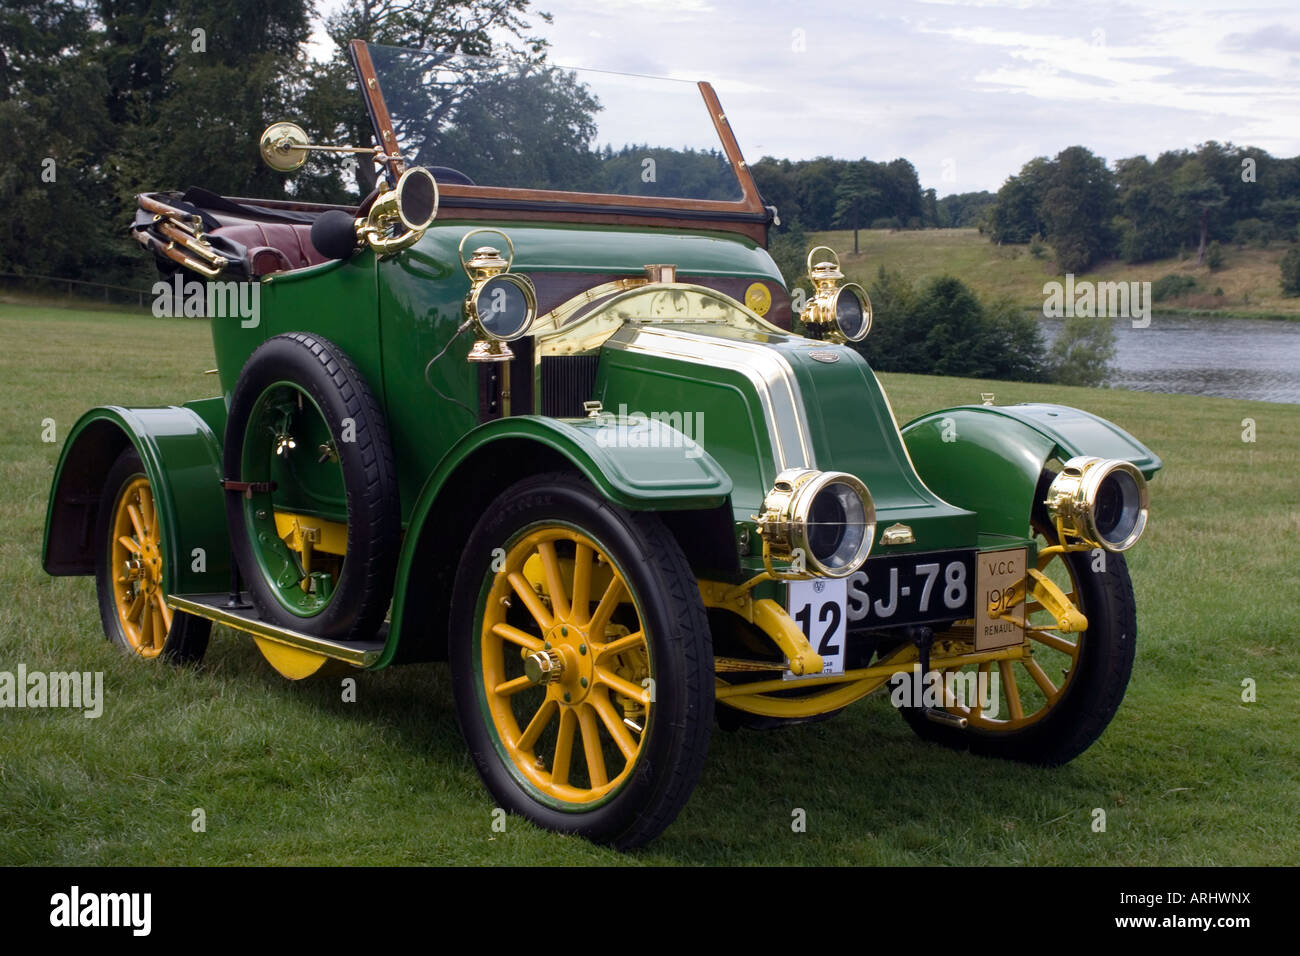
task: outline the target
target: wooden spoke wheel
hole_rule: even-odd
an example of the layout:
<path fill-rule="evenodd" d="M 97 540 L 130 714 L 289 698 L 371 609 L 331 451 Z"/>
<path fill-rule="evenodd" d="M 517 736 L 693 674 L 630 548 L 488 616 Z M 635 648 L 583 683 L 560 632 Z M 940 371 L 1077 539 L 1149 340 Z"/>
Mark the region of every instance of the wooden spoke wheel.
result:
<path fill-rule="evenodd" d="M 944 673 L 943 710 L 967 718 L 968 728 L 961 730 L 931 722 L 917 707 L 899 708 L 920 737 L 987 755 L 1049 765 L 1067 763 L 1093 743 L 1110 723 L 1126 690 L 1135 651 L 1136 621 L 1133 588 L 1122 555 L 1096 550 L 1050 554 L 1038 566 L 1089 620 L 1083 633 L 1060 632 L 1052 615 L 1036 602 L 1027 601 L 1025 637 L 1030 657 L 948 669 Z M 1040 549 L 1056 542 L 1040 533 Z"/>
<path fill-rule="evenodd" d="M 164 570 L 167 558 L 160 516 L 153 489 L 136 450 L 128 448 L 109 471 L 101 504 L 97 538 L 101 543 L 96 575 L 102 623 L 107 637 L 123 649 L 145 659 L 164 657 L 179 661 L 199 660 L 205 651 L 211 622 L 172 610 L 166 603 Z"/>
<path fill-rule="evenodd" d="M 460 723 L 486 784 L 500 804 L 542 825 L 630 848 L 650 840 L 674 819 L 692 789 L 706 753 L 713 718 L 711 656 L 707 621 L 695 581 L 680 547 L 656 516 L 614 509 L 586 484 L 573 476 L 554 475 L 520 482 L 490 506 L 471 537 L 456 583 L 450 651 Z"/>
<path fill-rule="evenodd" d="M 625 783 L 637 762 L 651 708 L 651 659 L 640 613 L 633 603 L 624 577 L 592 539 L 577 529 L 552 526 L 537 529 L 515 542 L 493 582 L 486 601 L 480 639 L 484 701 L 496 735 L 518 774 L 554 805 L 598 803 Z"/>

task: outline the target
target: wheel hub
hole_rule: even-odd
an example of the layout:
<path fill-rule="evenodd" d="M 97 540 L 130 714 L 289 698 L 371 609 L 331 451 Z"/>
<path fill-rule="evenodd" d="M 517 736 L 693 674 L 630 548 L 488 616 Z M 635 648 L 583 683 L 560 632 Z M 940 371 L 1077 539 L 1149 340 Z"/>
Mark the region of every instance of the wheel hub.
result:
<path fill-rule="evenodd" d="M 585 699 L 593 683 L 594 673 L 594 656 L 591 651 L 587 630 L 566 620 L 559 620 L 546 632 L 543 650 L 524 655 L 525 675 L 534 683 L 548 688 L 548 695 L 552 696 L 562 705 L 576 705 Z"/>

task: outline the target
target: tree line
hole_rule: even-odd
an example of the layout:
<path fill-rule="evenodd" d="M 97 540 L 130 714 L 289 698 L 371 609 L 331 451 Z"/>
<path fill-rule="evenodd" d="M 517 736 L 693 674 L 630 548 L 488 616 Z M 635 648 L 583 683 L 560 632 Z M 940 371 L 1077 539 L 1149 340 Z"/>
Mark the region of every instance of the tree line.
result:
<path fill-rule="evenodd" d="M 795 161 L 765 157 L 749 167 L 765 202 L 776 206 L 784 225 L 796 224 L 805 231 L 876 228 L 903 229 L 976 227 L 987 210 L 997 197 L 989 191 L 961 193 L 937 199 L 935 188 L 922 189 L 915 167 L 904 158 L 879 163 L 868 159 L 848 160 L 825 157 Z"/>
<path fill-rule="evenodd" d="M 334 201 L 374 186 L 374 172 L 360 165 L 353 185 L 338 158 L 313 157 L 290 181 L 264 166 L 258 158 L 258 136 L 269 123 L 292 116 L 316 142 L 374 142 L 345 49 L 348 39 L 469 54 L 544 58 L 548 43 L 534 32 L 532 19 L 549 22 L 549 15 L 530 11 L 530 0 L 444 0 L 438 3 L 394 3 L 389 0 L 348 0 L 324 24 L 337 49 L 333 59 L 320 63 L 307 54 L 314 10 L 310 0 L 0 0 L 0 137 L 10 151 L 0 170 L 0 272 L 52 275 L 139 286 L 153 273 L 151 264 L 126 237 L 138 192 L 199 185 L 225 195 Z"/>
<path fill-rule="evenodd" d="M 1244 147 L 1210 141 L 1195 148 L 1161 152 L 1153 162 L 1143 155 L 1119 160 L 1112 165 L 1082 146 L 1070 146 L 1053 158 L 1039 157 L 1028 162 L 1001 187 L 982 221 L 992 241 L 1002 243 L 1032 243 L 1036 238 L 1052 246 L 1060 271 L 1082 273 L 1102 258 L 1118 258 L 1130 263 L 1144 262 L 1195 250 L 1198 263 L 1213 265 L 1214 243 L 1265 244 L 1274 240 L 1297 241 L 1300 222 L 1300 157 L 1277 158 L 1256 147 Z"/>

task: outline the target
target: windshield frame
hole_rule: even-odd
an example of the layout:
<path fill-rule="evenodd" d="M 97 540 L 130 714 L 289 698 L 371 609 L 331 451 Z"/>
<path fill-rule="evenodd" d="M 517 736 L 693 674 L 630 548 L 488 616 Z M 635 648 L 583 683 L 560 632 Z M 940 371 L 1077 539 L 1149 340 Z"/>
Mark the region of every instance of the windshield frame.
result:
<path fill-rule="evenodd" d="M 645 196 L 492 186 L 472 186 L 455 183 L 438 184 L 442 202 L 458 218 L 487 218 L 477 213 L 494 210 L 495 217 L 508 210 L 511 218 L 630 222 L 634 224 L 668 225 L 697 219 L 704 227 L 745 233 L 765 245 L 768 214 L 714 89 L 707 81 L 698 81 L 697 86 L 727 160 L 731 163 L 741 190 L 741 199 L 734 201 Z M 353 39 L 348 45 L 375 134 L 386 153 L 396 148 L 396 135 L 366 41 Z M 389 154 L 385 167 L 390 184 L 395 182 L 407 166 L 400 157 Z"/>

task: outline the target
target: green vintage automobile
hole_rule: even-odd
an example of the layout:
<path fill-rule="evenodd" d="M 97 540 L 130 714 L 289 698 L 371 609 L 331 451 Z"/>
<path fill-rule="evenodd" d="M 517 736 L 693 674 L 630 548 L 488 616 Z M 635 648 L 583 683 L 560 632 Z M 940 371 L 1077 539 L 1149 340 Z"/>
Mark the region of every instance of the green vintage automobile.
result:
<path fill-rule="evenodd" d="M 51 575 L 96 575 L 103 626 L 112 642 L 139 658 L 197 661 L 215 621 L 250 635 L 271 665 L 289 679 L 414 662 L 449 660 L 461 729 L 497 804 L 544 826 L 627 848 L 647 843 L 674 820 L 697 781 L 714 726 L 768 728 L 827 717 L 883 687 L 922 738 L 1039 765 L 1066 762 L 1091 745 L 1115 714 L 1130 675 L 1136 633 L 1135 600 L 1122 554 L 1143 534 L 1157 456 L 1123 430 L 1084 411 L 1060 406 L 978 404 L 935 411 L 900 428 L 876 377 L 853 345 L 870 331 L 871 303 L 825 248 L 808 256 L 813 295 L 795 302 L 765 246 L 776 212 L 763 204 L 711 86 L 354 44 L 350 47 L 377 146 L 317 147 L 291 122 L 272 125 L 259 141 L 265 161 L 289 172 L 319 149 L 349 154 L 352 174 L 377 173 L 377 185 L 358 206 L 232 198 L 200 189 L 142 194 L 132 233 L 163 267 L 158 301 L 210 316 L 221 395 L 163 408 L 95 407 L 72 428 L 52 486 L 42 560 Z"/>

